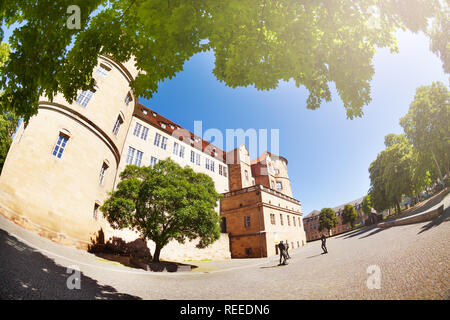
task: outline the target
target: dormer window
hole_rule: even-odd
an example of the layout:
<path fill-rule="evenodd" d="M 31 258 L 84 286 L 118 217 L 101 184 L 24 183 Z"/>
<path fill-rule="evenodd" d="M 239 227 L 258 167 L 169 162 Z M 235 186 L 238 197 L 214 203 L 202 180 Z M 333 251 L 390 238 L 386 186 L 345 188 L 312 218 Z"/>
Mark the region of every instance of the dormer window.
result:
<path fill-rule="evenodd" d="M 157 113 L 152 112 L 154 113 L 152 113 L 154 117 L 158 116 L 155 114 Z"/>
<path fill-rule="evenodd" d="M 148 112 L 146 112 L 148 111 L 143 109 L 142 111 L 144 115 L 147 115 Z"/>
<path fill-rule="evenodd" d="M 164 130 L 166 128 L 166 124 L 162 123 L 161 122 L 161 126 Z"/>

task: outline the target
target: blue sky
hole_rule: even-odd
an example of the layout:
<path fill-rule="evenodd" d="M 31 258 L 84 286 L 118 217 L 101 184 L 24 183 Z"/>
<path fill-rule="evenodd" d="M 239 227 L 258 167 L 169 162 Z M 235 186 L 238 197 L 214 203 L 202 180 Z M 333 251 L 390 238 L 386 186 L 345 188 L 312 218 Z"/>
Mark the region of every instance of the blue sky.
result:
<path fill-rule="evenodd" d="M 280 129 L 280 154 L 289 160 L 288 168 L 294 197 L 301 201 L 304 215 L 315 209 L 337 206 L 365 195 L 370 187 L 368 168 L 379 152 L 384 149 L 384 136 L 389 133 L 401 133 L 402 129 L 399 124 L 399 119 L 406 114 L 417 87 L 430 84 L 438 80 L 448 84 L 448 77 L 444 74 L 441 61 L 429 49 L 428 39 L 422 34 L 414 34 L 402 31 L 398 36 L 400 53 L 392 55 L 388 49 L 380 49 L 374 58 L 375 73 L 372 83 L 372 102 L 364 110 L 364 117 L 348 121 L 342 103 L 336 93 L 333 94 L 333 101 L 322 105 L 318 110 L 306 110 L 307 91 L 303 87 L 298 88 L 291 82 L 283 82 L 275 91 L 258 91 L 252 87 L 232 89 L 217 81 L 212 73 L 214 58 L 211 53 L 203 53 L 195 56 L 185 64 L 185 69 L 174 78 L 161 84 L 158 93 L 150 100 L 142 100 L 140 102 L 193 132 L 195 120 L 202 120 L 204 129 L 217 128 L 225 134 L 225 129 Z M 250 154 L 254 159 L 257 154 Z"/>
<path fill-rule="evenodd" d="M 401 133 L 402 129 L 399 124 L 399 119 L 407 112 L 417 87 L 430 84 L 438 79 L 448 85 L 448 77 L 444 74 L 441 61 L 429 49 L 428 39 L 422 34 L 413 34 L 409 32 L 399 32 L 398 39 L 400 54 L 391 54 L 388 49 L 379 49 L 374 59 L 375 73 L 372 83 L 372 102 L 364 110 L 364 117 L 348 121 L 342 102 L 334 91 L 332 102 L 323 104 L 319 110 L 306 110 L 307 91 L 302 87 L 298 88 L 291 82 L 281 82 L 277 89 L 267 92 L 248 87 L 232 89 L 217 81 L 212 73 L 214 58 L 213 53 L 204 53 L 196 55 L 185 64 L 184 70 L 172 79 L 161 83 L 158 93 L 150 100 L 140 99 L 141 103 L 191 131 L 194 131 L 194 121 L 202 120 L 203 129 L 216 128 L 222 131 L 224 135 L 226 129 L 280 129 L 280 154 L 289 160 L 288 168 L 294 197 L 301 201 L 304 216 L 314 209 L 319 210 L 324 207 L 334 207 L 365 195 L 369 189 L 370 183 L 368 168 L 379 152 L 384 149 L 384 136 L 389 133 Z M 5 39 L 11 34 L 7 30 Z M 252 160 L 258 154 L 251 154 Z"/>

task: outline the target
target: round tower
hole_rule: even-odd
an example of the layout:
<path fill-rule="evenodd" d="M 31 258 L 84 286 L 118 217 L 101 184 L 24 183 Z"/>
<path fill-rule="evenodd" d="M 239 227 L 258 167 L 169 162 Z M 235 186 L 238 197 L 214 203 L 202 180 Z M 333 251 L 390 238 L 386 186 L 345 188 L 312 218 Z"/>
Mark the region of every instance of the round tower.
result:
<path fill-rule="evenodd" d="M 277 186 L 277 191 L 278 191 L 290 197 L 292 197 L 292 193 L 290 181 L 288 173 L 287 166 L 288 162 L 287 159 L 281 156 L 271 155 L 271 159 L 273 163 L 274 171 L 274 175 L 276 180 Z"/>
<path fill-rule="evenodd" d="M 107 56 L 100 56 L 98 63 L 93 72 L 96 84 L 92 90 L 80 91 L 76 100 L 70 105 L 62 95 L 57 95 L 52 102 L 43 98 L 39 103 L 38 114 L 32 117 L 26 126 L 22 123 L 16 133 L 0 177 L 0 211 L 17 223 L 55 241 L 85 249 L 96 232 L 107 224 L 100 217 L 98 209 L 113 188 L 122 150 L 137 99 L 130 90 L 130 82 L 137 76 L 138 72 L 132 61 L 122 64 Z"/>

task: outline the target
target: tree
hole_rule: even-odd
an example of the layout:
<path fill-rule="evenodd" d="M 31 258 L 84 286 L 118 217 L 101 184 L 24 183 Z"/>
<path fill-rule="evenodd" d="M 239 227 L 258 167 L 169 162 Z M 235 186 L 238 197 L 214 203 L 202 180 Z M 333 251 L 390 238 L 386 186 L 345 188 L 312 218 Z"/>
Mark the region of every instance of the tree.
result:
<path fill-rule="evenodd" d="M 175 240 L 183 244 L 186 239 L 192 240 L 199 238 L 198 248 L 203 248 L 220 238 L 219 217 L 214 209 L 221 196 L 215 190 L 214 183 L 208 175 L 194 172 L 190 167 L 183 168 L 171 160 L 158 161 L 153 167 L 139 167 L 129 164 L 120 175 L 121 180 L 116 190 L 111 193 L 109 197 L 100 208 L 109 223 L 114 229 L 130 228 L 138 232 L 143 240 L 152 240 L 156 245 L 153 261 L 158 263 L 161 250 L 169 241 Z"/>
<path fill-rule="evenodd" d="M 400 203 L 402 195 L 409 195 L 412 199 L 412 196 L 421 190 L 428 180 L 426 177 L 426 171 L 418 167 L 417 155 L 412 146 L 404 134 L 397 135 L 393 134 L 389 134 L 385 138 L 386 149 L 379 153 L 376 160 L 372 162 L 369 168 L 371 187 L 369 192 L 371 201 L 374 208 L 378 211 L 382 211 L 395 206 L 398 213 L 401 210 Z"/>
<path fill-rule="evenodd" d="M 319 232 L 323 230 L 323 229 L 327 229 L 329 235 L 331 229 L 337 225 L 338 221 L 338 220 L 335 213 L 333 209 L 329 208 L 323 208 L 320 213 L 319 218 Z"/>
<path fill-rule="evenodd" d="M 151 98 L 157 91 L 159 83 L 183 70 L 184 63 L 197 53 L 210 50 L 215 54 L 214 76 L 230 87 L 253 86 L 259 90 L 275 89 L 281 81 L 293 80 L 298 87 L 302 85 L 309 91 L 306 107 L 314 109 L 331 100 L 330 82 L 334 84 L 350 119 L 364 115 L 362 108 L 370 102 L 370 82 L 374 73 L 372 62 L 377 48 L 388 47 L 393 52 L 398 51 L 395 35 L 396 30 L 405 28 L 415 32 L 428 30 L 429 20 L 435 18 L 434 30 L 428 33 L 433 41 L 432 50 L 445 59 L 440 39 L 447 34 L 439 29 L 443 11 L 448 10 L 448 3 L 438 0 L 328 0 L 324 1 L 258 0 L 118 0 L 107 3 L 102 0 L 86 0 L 77 2 L 80 9 L 80 29 L 70 28 L 68 21 L 72 13 L 66 13 L 73 0 L 18 0 L 0 2 L 0 26 L 20 22 L 21 26 L 16 29 L 9 40 L 14 52 L 1 74 L 0 84 L 4 91 L 0 107 L 24 116 L 26 121 L 37 112 L 39 96 L 45 95 L 51 100 L 56 93 L 62 93 L 67 101 L 72 102 L 80 89 L 84 90 L 94 85 L 92 75 L 99 54 L 110 55 L 122 63 L 134 56 L 138 69 L 143 71 L 131 84 L 136 95 Z"/>
<path fill-rule="evenodd" d="M 354 223 L 358 218 L 359 217 L 357 212 L 354 206 L 350 204 L 346 204 L 344 207 L 344 209 L 342 214 L 343 218 L 343 224 L 350 223 L 351 225 L 352 230 L 354 227 Z"/>
<path fill-rule="evenodd" d="M 432 86 L 422 86 L 417 89 L 414 100 L 411 104 L 408 113 L 399 121 L 404 130 L 406 135 L 417 151 L 422 162 L 428 162 L 428 167 L 436 167 L 441 180 L 444 181 L 443 174 L 450 175 L 450 92 L 445 85 L 440 82 L 433 82 Z"/>
<path fill-rule="evenodd" d="M 373 207 L 372 203 L 370 199 L 370 194 L 367 194 L 363 199 L 362 206 L 362 210 L 366 216 L 368 216 L 371 222 L 371 223 L 375 223 L 375 219 L 372 213 Z"/>
<path fill-rule="evenodd" d="M 17 127 L 18 119 L 15 115 L 10 112 L 0 113 L 0 173 L 2 172 L 3 166 L 5 162 L 8 151 L 12 142 L 12 137 Z"/>
<path fill-rule="evenodd" d="M 12 137 L 17 127 L 18 119 L 13 113 L 9 112 L 0 112 L 0 173 L 1 173 L 8 151 L 12 142 Z M 8 58 L 10 49 L 7 43 L 2 42 L 0 45 L 0 71 Z M 0 91 L 0 96 L 2 94 Z"/>

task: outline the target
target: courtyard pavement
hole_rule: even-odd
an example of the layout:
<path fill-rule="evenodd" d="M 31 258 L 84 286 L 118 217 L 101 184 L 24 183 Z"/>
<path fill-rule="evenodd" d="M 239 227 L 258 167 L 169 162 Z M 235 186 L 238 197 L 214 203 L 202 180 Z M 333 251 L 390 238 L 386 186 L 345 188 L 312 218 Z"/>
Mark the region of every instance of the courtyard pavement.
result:
<path fill-rule="evenodd" d="M 0 216 L 0 299 L 178 299 L 201 300 L 206 299 L 223 300 L 248 299 L 450 299 L 450 213 L 448 208 L 441 217 L 432 221 L 410 225 L 387 228 L 368 227 L 327 239 L 328 254 L 321 254 L 320 241 L 308 243 L 302 248 L 289 251 L 292 258 L 288 266 L 278 266 L 278 257 L 259 259 L 237 259 L 221 261 L 194 261 L 184 262 L 199 266 L 191 273 L 154 273 L 126 267 L 119 264 L 101 259 L 88 253 L 59 245 L 25 230 Z M 67 281 L 73 272 L 67 268 L 79 268 L 81 274 L 80 289 L 68 289 Z"/>

